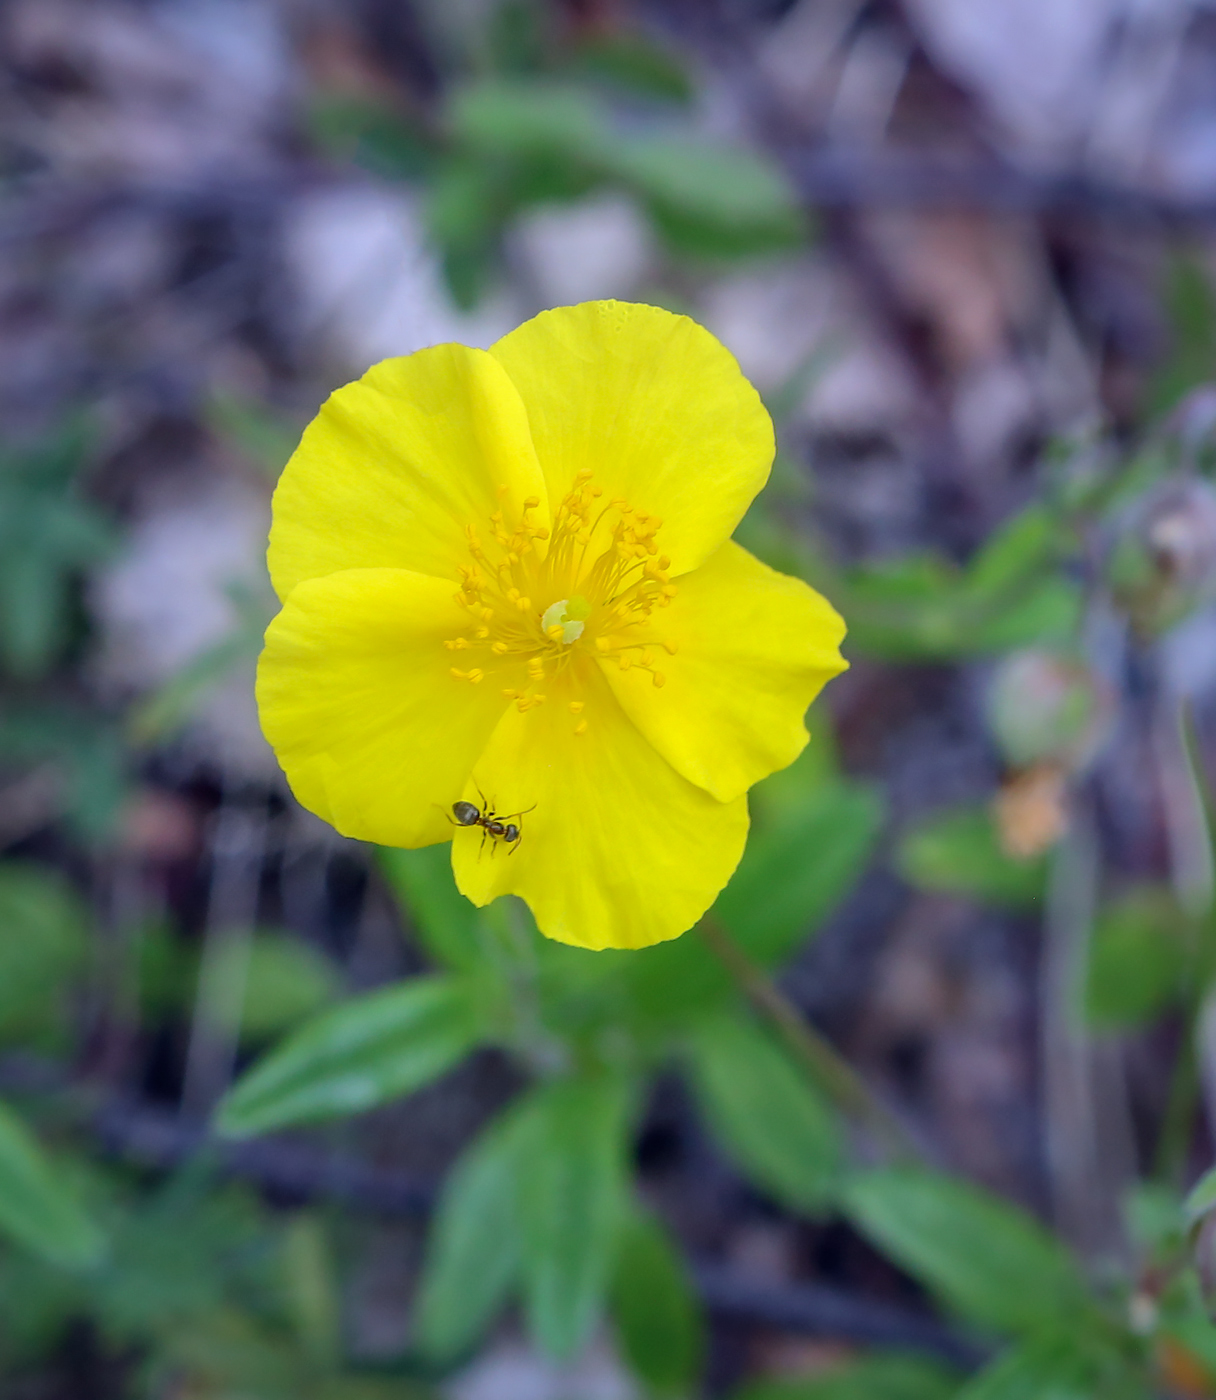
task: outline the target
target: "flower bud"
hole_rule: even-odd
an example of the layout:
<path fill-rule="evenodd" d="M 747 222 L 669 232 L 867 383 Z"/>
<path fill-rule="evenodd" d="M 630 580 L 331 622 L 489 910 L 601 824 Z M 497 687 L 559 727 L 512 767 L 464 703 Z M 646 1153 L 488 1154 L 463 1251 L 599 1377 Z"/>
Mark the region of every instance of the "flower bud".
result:
<path fill-rule="evenodd" d="M 1138 632 L 1148 637 L 1162 632 L 1216 593 L 1216 489 L 1200 478 L 1168 480 L 1135 504 L 1116 526 L 1116 538 L 1108 558 L 1107 575 L 1116 601 L 1128 611 Z"/>
<path fill-rule="evenodd" d="M 997 667 L 988 696 L 989 722 L 1006 761 L 1018 769 L 1049 762 L 1074 771 L 1090 759 L 1104 736 L 1112 707 L 1108 690 L 1090 669 L 1080 662 L 1046 650 L 1030 649 L 1011 654 Z"/>

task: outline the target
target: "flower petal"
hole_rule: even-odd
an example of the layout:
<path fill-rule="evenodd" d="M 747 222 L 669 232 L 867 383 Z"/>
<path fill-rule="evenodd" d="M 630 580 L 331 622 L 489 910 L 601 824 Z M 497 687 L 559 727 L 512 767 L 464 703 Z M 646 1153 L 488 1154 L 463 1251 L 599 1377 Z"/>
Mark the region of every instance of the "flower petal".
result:
<path fill-rule="evenodd" d="M 480 685 L 451 678 L 449 667 L 458 654 L 442 647 L 468 619 L 454 602 L 451 583 L 402 570 L 349 570 L 298 584 L 268 629 L 258 671 L 257 694 L 263 729 L 299 801 L 348 836 L 389 845 L 418 847 L 450 836 L 449 805 L 461 796 L 473 764 L 497 725 L 506 702 L 492 680 Z"/>
<path fill-rule="evenodd" d="M 665 682 L 657 689 L 649 672 L 635 666 L 623 671 L 609 658 L 603 664 L 614 694 L 643 735 L 678 772 L 722 801 L 732 800 L 765 775 L 790 764 L 807 742 L 804 713 L 827 680 L 847 667 L 838 650 L 846 625 L 828 602 L 801 580 L 777 573 L 731 540 L 695 571 L 680 578 L 678 593 L 668 608 L 654 614 L 653 634 L 676 646 L 674 656 L 654 647 L 654 666 Z"/>
<path fill-rule="evenodd" d="M 268 560 L 274 587 L 283 600 L 301 580 L 355 568 L 392 567 L 454 579 L 459 565 L 469 563 L 465 526 L 488 532 L 490 514 L 502 507 L 513 525 L 526 497 L 539 497 L 541 504 L 531 518 L 536 526 L 548 526 L 547 495 L 530 437 L 526 413 L 518 394 L 498 362 L 486 352 L 450 343 L 377 364 L 358 381 L 335 391 L 311 423 L 283 473 L 275 493 Z"/>
<path fill-rule="evenodd" d="M 464 797 L 480 806 L 483 792 L 503 819 L 515 819 L 522 832 L 518 847 L 483 837 L 477 830 L 453 833 L 453 866 L 459 888 L 473 902 L 484 905 L 503 893 L 517 893 L 530 905 L 542 932 L 551 938 L 589 948 L 636 948 L 676 937 L 697 922 L 733 873 L 746 841 L 748 817 L 745 797 L 723 805 L 680 776 L 655 752 L 621 710 L 595 662 L 583 662 L 547 686 L 547 702 L 524 714 L 509 708 L 477 764 Z M 585 705 L 577 716 L 569 711 L 571 701 Z M 576 736 L 575 727 L 586 719 L 586 731 Z"/>
<path fill-rule="evenodd" d="M 768 476 L 774 453 L 773 429 L 767 411 L 730 353 L 707 331 L 689 319 L 651 306 L 604 301 L 546 311 L 496 342 L 490 353 L 504 365 L 526 406 L 537 454 L 554 503 L 569 491 L 578 470 L 591 470 L 606 500 L 623 496 L 634 508 L 665 521 L 657 540 L 677 575 L 695 567 L 727 539 Z"/>

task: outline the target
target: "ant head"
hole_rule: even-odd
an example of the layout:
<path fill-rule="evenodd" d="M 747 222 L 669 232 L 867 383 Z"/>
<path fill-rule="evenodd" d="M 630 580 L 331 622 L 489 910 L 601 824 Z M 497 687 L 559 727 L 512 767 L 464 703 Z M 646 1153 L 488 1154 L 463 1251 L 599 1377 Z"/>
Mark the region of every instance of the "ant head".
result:
<path fill-rule="evenodd" d="M 503 834 L 503 838 L 508 844 L 519 840 L 520 831 L 519 827 L 513 823 L 508 823 Z"/>
<path fill-rule="evenodd" d="M 478 822 L 480 815 L 478 808 L 469 801 L 458 801 L 452 804 L 452 812 L 457 824 L 464 826 L 474 825 Z"/>

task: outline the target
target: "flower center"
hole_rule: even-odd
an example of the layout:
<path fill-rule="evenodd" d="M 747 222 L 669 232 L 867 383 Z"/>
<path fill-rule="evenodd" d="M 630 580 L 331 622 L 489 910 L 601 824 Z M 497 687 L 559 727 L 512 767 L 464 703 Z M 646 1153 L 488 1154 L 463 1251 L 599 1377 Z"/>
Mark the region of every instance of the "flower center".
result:
<path fill-rule="evenodd" d="M 614 659 L 622 670 L 634 668 L 649 672 L 656 687 L 666 679 L 653 665 L 660 648 L 673 655 L 676 646 L 653 635 L 651 614 L 668 605 L 678 590 L 669 580 L 670 559 L 659 554 L 656 537 L 663 523 L 618 498 L 601 505 L 602 490 L 593 484 L 591 471 L 580 471 L 554 513 L 551 532 L 530 522 L 539 499 L 526 499 L 519 519 L 509 526 L 500 509 L 491 514 L 485 535 L 471 523 L 465 530 L 471 562 L 460 568 L 461 587 L 455 601 L 469 612 L 469 633 L 443 643 L 451 651 L 478 651 L 476 666 L 450 669 L 452 678 L 476 684 L 497 673 L 525 682 L 502 690 L 522 713 L 546 701 L 540 689 L 547 678 L 564 674 L 578 656 Z M 582 715 L 583 700 L 568 701 L 572 714 Z M 588 720 L 580 717 L 574 733 L 584 733 Z"/>

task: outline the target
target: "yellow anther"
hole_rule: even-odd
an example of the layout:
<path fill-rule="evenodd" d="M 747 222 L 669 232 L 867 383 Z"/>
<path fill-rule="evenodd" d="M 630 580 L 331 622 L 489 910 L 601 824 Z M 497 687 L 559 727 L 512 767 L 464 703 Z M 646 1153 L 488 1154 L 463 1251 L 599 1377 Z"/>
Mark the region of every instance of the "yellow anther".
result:
<path fill-rule="evenodd" d="M 527 612 L 532 610 L 532 604 L 530 598 L 521 595 L 516 601 L 517 608 L 522 612 Z"/>
<path fill-rule="evenodd" d="M 663 555 L 658 559 L 658 567 L 664 571 L 670 568 L 671 564 L 671 560 L 669 556 Z"/>
<path fill-rule="evenodd" d="M 575 482 L 581 482 L 589 480 L 594 474 L 591 469 L 584 468 L 579 470 L 575 476 Z"/>
<path fill-rule="evenodd" d="M 522 693 L 515 689 L 508 688 L 501 691 L 502 695 L 509 700 L 518 699 Z"/>
<path fill-rule="evenodd" d="M 665 651 L 670 655 L 675 655 L 678 651 L 678 645 L 675 641 L 665 640 L 662 643 Z"/>
<path fill-rule="evenodd" d="M 498 655 L 503 655 L 507 653 L 509 649 L 508 644 L 500 641 L 496 641 L 491 644 L 491 651 Z"/>
<path fill-rule="evenodd" d="M 453 667 L 448 671 L 452 678 L 462 680 L 467 679 L 467 673 L 459 668 Z"/>
<path fill-rule="evenodd" d="M 484 673 L 480 668 L 475 668 L 469 671 L 467 678 L 470 682 L 476 684 L 481 682 L 484 678 Z"/>
<path fill-rule="evenodd" d="M 482 626 L 475 630 L 475 637 L 479 640 L 485 640 L 489 635 L 489 628 Z"/>
<path fill-rule="evenodd" d="M 655 688 L 661 688 L 666 682 L 665 674 L 655 671 L 652 676 L 652 682 Z"/>
<path fill-rule="evenodd" d="M 492 621 L 494 617 L 494 613 L 492 608 L 486 607 L 480 610 L 481 619 L 485 622 L 488 623 Z"/>
<path fill-rule="evenodd" d="M 543 663 L 540 658 L 534 657 L 529 659 L 527 666 L 529 676 L 534 679 L 539 679 L 543 678 L 545 673 Z"/>
<path fill-rule="evenodd" d="M 540 503 L 540 498 L 536 496 L 530 496 L 523 501 L 523 509 L 528 510 L 537 508 Z"/>
<path fill-rule="evenodd" d="M 546 635 L 551 641 L 559 642 L 563 640 L 563 629 L 562 625 L 558 624 L 551 627 L 546 630 Z"/>
<path fill-rule="evenodd" d="M 632 662 L 632 658 L 628 652 L 622 652 L 618 657 L 618 663 L 619 667 L 622 671 L 630 669 Z"/>
<path fill-rule="evenodd" d="M 574 728 L 572 733 L 576 736 L 581 736 L 587 731 L 588 725 L 588 721 L 583 718 Z"/>
<path fill-rule="evenodd" d="M 459 637 L 454 639 L 444 641 L 445 648 L 452 650 L 466 649 L 470 644 L 468 639 L 463 637 Z"/>
<path fill-rule="evenodd" d="M 549 530 L 546 528 L 541 528 L 533 531 L 535 538 L 543 540 L 547 540 L 549 537 Z"/>
<path fill-rule="evenodd" d="M 584 708 L 585 702 L 581 701 L 570 701 L 568 707 L 572 714 L 580 714 Z"/>

